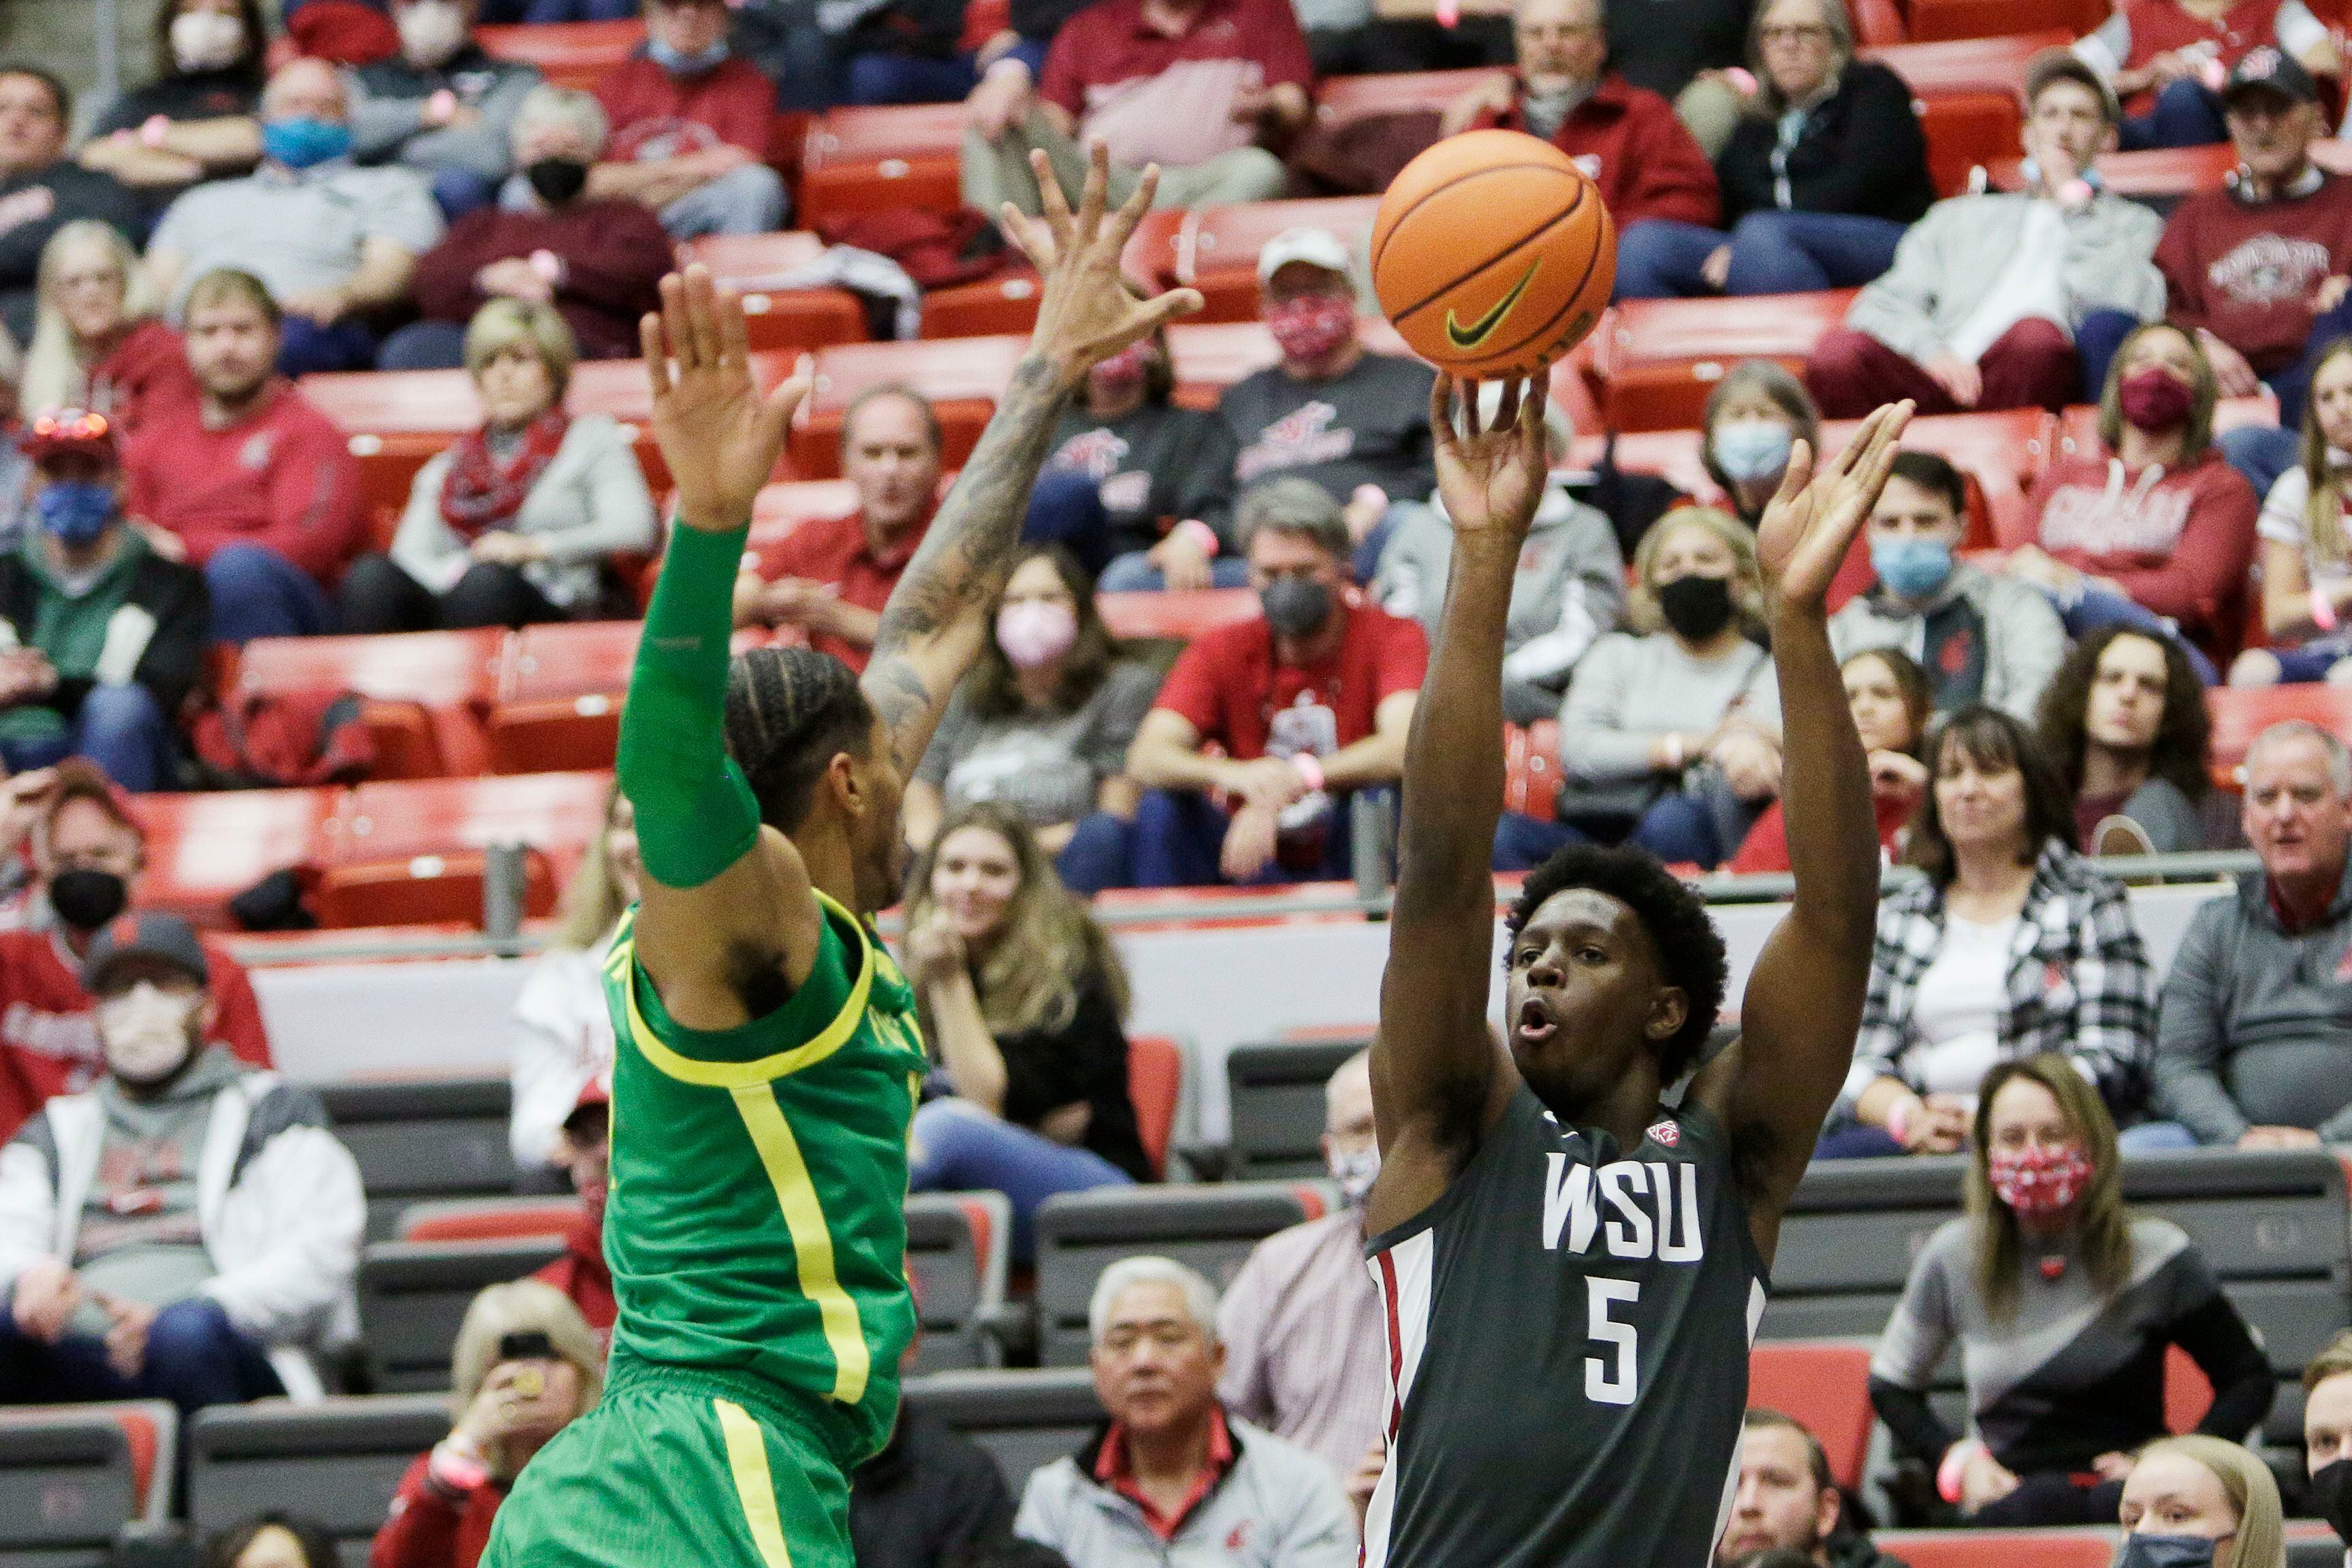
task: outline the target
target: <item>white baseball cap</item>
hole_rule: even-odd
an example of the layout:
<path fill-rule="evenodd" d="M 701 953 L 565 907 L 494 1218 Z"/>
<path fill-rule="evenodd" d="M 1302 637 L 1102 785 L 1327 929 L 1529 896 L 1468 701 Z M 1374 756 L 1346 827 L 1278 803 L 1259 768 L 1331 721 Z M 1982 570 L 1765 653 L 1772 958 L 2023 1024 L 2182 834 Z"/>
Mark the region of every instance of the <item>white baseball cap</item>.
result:
<path fill-rule="evenodd" d="M 1284 266 L 1300 262 L 1346 277 L 1351 274 L 1351 256 L 1347 245 L 1328 230 L 1314 227 L 1295 227 L 1280 234 L 1264 246 L 1258 257 L 1257 275 L 1262 287 Z"/>

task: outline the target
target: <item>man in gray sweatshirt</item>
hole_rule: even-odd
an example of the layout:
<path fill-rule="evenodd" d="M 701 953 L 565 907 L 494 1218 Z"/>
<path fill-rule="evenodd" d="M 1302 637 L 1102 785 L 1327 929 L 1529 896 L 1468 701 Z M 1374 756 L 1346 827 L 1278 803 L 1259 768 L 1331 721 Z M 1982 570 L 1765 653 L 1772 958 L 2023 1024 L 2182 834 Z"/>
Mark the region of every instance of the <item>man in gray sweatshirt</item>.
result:
<path fill-rule="evenodd" d="M 2352 883 L 2345 877 L 2348 844 L 2352 844 L 2352 762 L 2342 741 L 2314 725 L 2298 721 L 2277 724 L 2259 736 L 2246 757 L 2243 828 L 2263 867 L 2242 877 L 2234 895 L 2210 901 L 2197 912 L 2161 992 L 2156 1081 L 2163 1108 L 2195 1143 L 2245 1147 L 2292 1147 L 2352 1141 Z M 2161 1146 L 2166 1140 L 2153 1127 L 2133 1129 L 2131 1147 Z"/>

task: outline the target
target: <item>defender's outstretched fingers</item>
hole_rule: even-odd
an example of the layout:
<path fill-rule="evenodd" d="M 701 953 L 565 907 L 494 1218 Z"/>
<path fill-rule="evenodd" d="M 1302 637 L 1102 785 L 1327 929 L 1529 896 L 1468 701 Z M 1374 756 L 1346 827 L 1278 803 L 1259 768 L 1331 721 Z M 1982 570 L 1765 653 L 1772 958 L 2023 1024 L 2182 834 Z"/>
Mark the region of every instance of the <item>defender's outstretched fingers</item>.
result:
<path fill-rule="evenodd" d="M 1479 405 L 1480 384 L 1475 378 L 1462 382 L 1459 393 L 1465 434 L 1466 437 L 1475 438 L 1483 434 Z"/>
<path fill-rule="evenodd" d="M 1153 204 L 1160 178 L 1160 166 L 1155 162 L 1146 166 L 1135 189 L 1112 216 L 1107 238 L 1112 241 L 1115 252 L 1121 251 Z"/>
<path fill-rule="evenodd" d="M 693 336 L 688 323 L 685 280 L 681 275 L 672 272 L 662 278 L 659 285 L 663 331 L 677 377 L 683 378 L 696 368 Z"/>
<path fill-rule="evenodd" d="M 1139 314 L 1135 319 L 1137 330 L 1123 334 L 1122 347 L 1147 335 L 1177 318 L 1192 314 L 1203 308 L 1206 301 L 1198 289 L 1181 287 L 1138 303 Z"/>
<path fill-rule="evenodd" d="M 1862 471 L 1856 477 L 1863 495 L 1864 510 L 1874 506 L 1891 473 L 1892 464 L 1900 454 L 1900 440 L 1916 405 L 1907 401 L 1881 411 L 1888 415 L 1873 437 L 1874 445 L 1863 460 Z"/>
<path fill-rule="evenodd" d="M 1767 509 L 1793 503 L 1812 480 L 1813 453 L 1811 444 L 1800 436 L 1793 441 L 1788 464 L 1781 482 Z"/>
<path fill-rule="evenodd" d="M 1457 444 L 1458 438 L 1453 413 L 1454 381 L 1450 375 L 1441 372 L 1433 380 L 1430 395 L 1429 418 L 1433 444 L 1440 448 L 1452 448 Z"/>
<path fill-rule="evenodd" d="M 1524 382 L 1514 380 L 1506 383 L 1494 417 L 1493 429 L 1497 432 L 1518 429 L 1521 392 Z"/>
<path fill-rule="evenodd" d="M 718 298 L 711 274 L 707 267 L 698 262 L 689 266 L 684 273 L 687 319 L 694 335 L 698 369 L 717 369 L 720 360 Z"/>
<path fill-rule="evenodd" d="M 1108 157 L 1107 142 L 1096 141 L 1089 144 L 1087 171 L 1076 219 L 1076 239 L 1079 244 L 1088 243 L 1099 231 L 1107 204 L 1108 177 Z"/>
<path fill-rule="evenodd" d="M 1548 472 L 1549 466 L 1549 434 L 1546 420 L 1548 408 L 1549 377 L 1540 372 L 1527 383 L 1527 388 L 1518 413 L 1521 430 L 1529 446 L 1532 463 Z"/>
<path fill-rule="evenodd" d="M 655 312 L 646 312 L 640 318 L 639 329 L 642 361 L 645 365 L 654 403 L 657 406 L 672 392 L 673 382 L 661 316 Z"/>
<path fill-rule="evenodd" d="M 1074 241 L 1075 225 L 1067 200 L 1045 154 L 1042 150 L 1032 150 L 1031 162 L 1040 194 L 1041 216 L 1055 242 L 1058 255 L 1066 255 Z"/>
<path fill-rule="evenodd" d="M 719 289 L 716 298 L 719 335 L 719 357 L 720 365 L 730 372 L 749 373 L 748 324 L 740 298 L 732 288 Z"/>

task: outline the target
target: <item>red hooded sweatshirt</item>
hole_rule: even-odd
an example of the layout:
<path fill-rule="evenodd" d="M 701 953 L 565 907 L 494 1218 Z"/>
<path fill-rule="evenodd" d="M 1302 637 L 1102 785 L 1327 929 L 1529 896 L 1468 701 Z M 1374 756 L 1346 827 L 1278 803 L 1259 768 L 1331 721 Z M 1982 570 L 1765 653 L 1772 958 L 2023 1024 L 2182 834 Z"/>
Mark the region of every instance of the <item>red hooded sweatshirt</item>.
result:
<path fill-rule="evenodd" d="M 1719 202 L 1716 173 L 1706 154 L 1675 112 L 1672 103 L 1656 92 L 1633 86 L 1614 73 L 1603 77 L 1591 96 L 1568 114 L 1551 142 L 1575 161 L 1596 183 L 1616 228 L 1646 219 L 1672 220 L 1712 227 L 1719 221 Z M 1515 107 L 1498 115 L 1487 114 L 1475 123 L 1481 128 L 1526 129 L 1518 103 L 1525 99 L 1524 80 L 1517 86 Z"/>

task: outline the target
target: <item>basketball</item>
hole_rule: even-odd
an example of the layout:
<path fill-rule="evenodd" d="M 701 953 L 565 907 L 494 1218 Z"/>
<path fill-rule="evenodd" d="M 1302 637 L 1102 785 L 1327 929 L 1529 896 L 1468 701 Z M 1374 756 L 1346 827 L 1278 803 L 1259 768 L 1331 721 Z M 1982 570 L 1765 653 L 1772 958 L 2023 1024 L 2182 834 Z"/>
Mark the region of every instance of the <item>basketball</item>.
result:
<path fill-rule="evenodd" d="M 1615 264 L 1613 226 L 1595 185 L 1563 152 L 1547 142 L 1517 131 L 1487 129 L 1442 140 L 1405 166 L 1383 196 L 1370 235 L 1371 277 L 1381 306 L 1412 350 L 1443 371 L 1469 379 L 1496 380 L 1530 376 L 1587 335 L 1611 298 Z"/>

